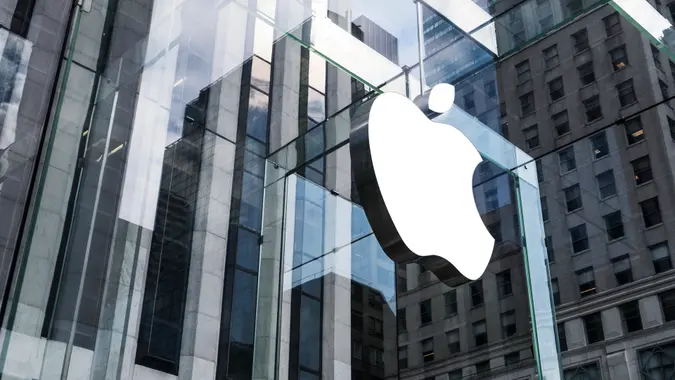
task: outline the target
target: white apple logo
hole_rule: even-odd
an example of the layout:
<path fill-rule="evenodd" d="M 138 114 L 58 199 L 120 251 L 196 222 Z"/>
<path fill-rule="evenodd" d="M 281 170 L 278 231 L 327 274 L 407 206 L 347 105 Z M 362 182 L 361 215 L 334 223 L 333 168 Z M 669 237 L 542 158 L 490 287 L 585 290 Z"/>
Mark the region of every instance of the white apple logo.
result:
<path fill-rule="evenodd" d="M 385 252 L 396 262 L 412 261 L 418 258 L 441 279 L 459 274 L 469 280 L 475 280 L 481 277 L 489 263 L 494 245 L 494 239 L 486 228 L 477 209 L 473 195 L 472 180 L 475 167 L 483 161 L 478 151 L 462 133 L 452 126 L 431 121 L 417 105 L 404 96 L 394 93 L 385 93 L 377 97 L 372 103 L 367 123 L 353 126 L 351 137 L 352 167 L 358 193 L 373 231 Z M 454 87 L 448 84 L 436 85 L 422 100 L 422 107 L 437 113 L 444 113 L 453 106 L 455 93 Z"/>

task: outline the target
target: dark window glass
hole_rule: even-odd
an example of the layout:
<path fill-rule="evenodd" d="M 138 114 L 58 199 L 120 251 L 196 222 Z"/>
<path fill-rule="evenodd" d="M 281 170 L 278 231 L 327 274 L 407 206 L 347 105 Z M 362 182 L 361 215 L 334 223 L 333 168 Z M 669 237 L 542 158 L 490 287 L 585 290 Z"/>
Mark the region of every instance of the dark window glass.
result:
<path fill-rule="evenodd" d="M 354 360 L 361 361 L 363 360 L 363 346 L 361 342 L 357 340 L 353 339 L 352 341 L 352 345 L 351 349 L 352 353 L 352 357 Z"/>
<path fill-rule="evenodd" d="M 573 146 L 568 147 L 558 152 L 559 159 L 560 169 L 561 174 L 563 174 L 576 169 L 576 161 Z"/>
<path fill-rule="evenodd" d="M 363 316 L 361 312 L 352 309 L 351 314 L 351 324 L 352 328 L 362 332 L 363 329 Z"/>
<path fill-rule="evenodd" d="M 557 326 L 558 338 L 558 342 L 560 347 L 560 351 L 563 352 L 568 350 L 566 337 L 566 333 L 564 325 L 564 323 L 558 323 Z"/>
<path fill-rule="evenodd" d="M 455 354 L 460 352 L 461 351 L 460 342 L 460 338 L 459 329 L 455 329 L 447 333 L 447 335 L 449 351 L 451 354 Z"/>
<path fill-rule="evenodd" d="M 576 184 L 568 187 L 563 190 L 565 199 L 567 212 L 571 212 L 579 209 L 583 207 L 580 188 L 579 184 Z"/>
<path fill-rule="evenodd" d="M 571 240 L 572 240 L 573 250 L 574 253 L 578 253 L 589 249 L 589 246 L 587 232 L 585 223 L 569 229 Z"/>
<path fill-rule="evenodd" d="M 432 300 L 428 299 L 427 300 L 420 302 L 420 320 L 423 325 L 427 324 L 432 322 L 432 318 L 431 301 Z"/>
<path fill-rule="evenodd" d="M 596 177 L 598 184 L 599 191 L 599 195 L 600 199 L 604 199 L 613 196 L 617 194 L 616 187 L 613 173 L 612 169 L 604 172 L 597 175 Z"/>
<path fill-rule="evenodd" d="M 543 54 L 545 62 L 545 67 L 547 70 L 552 68 L 558 65 L 559 63 L 559 58 L 557 44 L 543 50 Z"/>
<path fill-rule="evenodd" d="M 603 216 L 604 221 L 607 234 L 610 241 L 620 238 L 624 236 L 624 227 L 622 219 L 621 211 L 616 211 L 609 214 Z"/>
<path fill-rule="evenodd" d="M 628 80 L 623 82 L 617 85 L 616 88 L 618 93 L 620 104 L 623 107 L 633 104 L 637 101 L 634 90 L 633 83 L 633 79 Z"/>
<path fill-rule="evenodd" d="M 528 93 L 520 97 L 521 109 L 521 115 L 527 115 L 534 112 L 535 110 L 535 104 L 533 91 Z"/>
<path fill-rule="evenodd" d="M 669 248 L 667 242 L 663 242 L 649 247 L 651 254 L 652 258 L 652 262 L 656 273 L 661 273 L 666 271 L 672 269 L 672 262 L 670 256 Z"/>
<path fill-rule="evenodd" d="M 407 369 L 408 367 L 408 353 L 407 346 L 402 346 L 404 347 L 399 347 L 398 352 L 398 365 L 399 369 Z"/>
<path fill-rule="evenodd" d="M 407 278 L 404 276 L 399 276 L 401 275 L 397 276 L 397 285 L 398 291 L 399 293 L 403 293 L 407 291 Z"/>
<path fill-rule="evenodd" d="M 664 315 L 664 319 L 666 322 L 675 321 L 675 289 L 660 293 L 659 296 L 660 301 L 662 310 Z"/>
<path fill-rule="evenodd" d="M 399 331 L 404 332 L 402 331 L 407 331 L 407 317 L 406 308 L 400 308 L 402 309 L 398 309 L 397 316 L 397 320 Z"/>
<path fill-rule="evenodd" d="M 459 370 L 454 370 L 448 373 L 448 380 L 462 380 L 463 378 L 463 373 L 462 369 L 457 369 Z"/>
<path fill-rule="evenodd" d="M 603 330 L 601 314 L 598 312 L 596 313 L 590 314 L 582 317 L 584 324 L 589 345 L 604 340 L 604 332 Z"/>
<path fill-rule="evenodd" d="M 490 98 L 495 98 L 497 94 L 496 91 L 496 85 L 494 80 L 488 81 L 490 82 L 485 83 L 484 88 L 485 94 Z"/>
<path fill-rule="evenodd" d="M 603 131 L 590 137 L 590 140 L 593 157 L 594 159 L 598 159 L 607 156 L 609 153 L 609 148 L 608 143 L 605 132 Z"/>
<path fill-rule="evenodd" d="M 510 270 L 506 270 L 501 272 L 496 275 L 498 288 L 499 297 L 502 298 L 512 295 L 512 291 L 511 274 Z"/>
<path fill-rule="evenodd" d="M 614 71 L 620 70 L 624 68 L 629 64 L 627 58 L 625 46 L 621 46 L 614 49 L 609 52 L 612 65 Z"/>
<path fill-rule="evenodd" d="M 530 80 L 531 79 L 531 75 L 530 70 L 529 61 L 525 60 L 525 61 L 519 63 L 515 66 L 517 75 L 517 82 L 519 85 L 524 83 Z"/>
<path fill-rule="evenodd" d="M 486 324 L 485 320 L 473 323 L 472 327 L 475 340 L 475 346 L 481 346 L 487 344 L 488 339 L 487 334 Z"/>
<path fill-rule="evenodd" d="M 484 195 L 485 201 L 485 206 L 486 212 L 490 212 L 496 210 L 499 206 L 498 190 L 496 188 L 492 188 L 485 191 Z"/>
<path fill-rule="evenodd" d="M 572 35 L 572 39 L 574 44 L 576 53 L 579 53 L 589 48 L 588 36 L 587 31 L 586 29 L 583 29 L 578 32 L 577 32 Z M 578 2 L 581 3 L 581 1 Z M 577 12 L 572 12 L 575 13 Z"/>
<path fill-rule="evenodd" d="M 552 279 L 551 280 L 551 290 L 554 302 L 554 305 L 558 306 L 561 302 L 560 295 L 558 279 L 554 278 Z"/>
<path fill-rule="evenodd" d="M 594 274 L 592 266 L 581 270 L 577 272 L 577 275 L 579 284 L 579 288 L 581 297 L 589 296 L 596 293 L 596 288 Z"/>
<path fill-rule="evenodd" d="M 618 285 L 623 285 L 632 282 L 633 280 L 632 270 L 630 260 L 630 256 L 625 255 L 612 261 L 614 273 Z"/>
<path fill-rule="evenodd" d="M 507 367 L 512 367 L 518 365 L 520 361 L 520 352 L 516 351 L 505 355 L 504 358 L 506 368 Z"/>
<path fill-rule="evenodd" d="M 650 160 L 648 154 L 631 162 L 634 174 L 636 185 L 640 185 L 653 180 L 653 174 L 651 169 Z"/>
<path fill-rule="evenodd" d="M 659 80 L 659 85 L 663 100 L 665 100 L 669 98 L 669 94 L 668 85 L 664 82 L 661 80 Z"/>
<path fill-rule="evenodd" d="M 496 243 L 501 243 L 502 241 L 502 235 L 501 222 L 497 221 L 486 226 L 486 227 L 495 240 Z"/>
<path fill-rule="evenodd" d="M 595 95 L 583 101 L 583 106 L 584 104 L 586 118 L 587 122 L 592 122 L 603 117 L 599 99 L 599 96 Z"/>
<path fill-rule="evenodd" d="M 475 307 L 479 306 L 483 304 L 483 291 L 482 280 L 478 280 L 471 283 L 470 284 L 471 298 L 472 302 L 472 306 Z"/>
<path fill-rule="evenodd" d="M 604 18 L 603 20 L 607 37 L 614 36 L 622 31 L 619 13 L 615 12 L 610 15 Z"/>
<path fill-rule="evenodd" d="M 566 134 L 570 132 L 570 129 L 567 110 L 554 114 L 552 117 L 554 126 L 556 134 L 558 137 Z"/>
<path fill-rule="evenodd" d="M 512 310 L 501 314 L 501 318 L 502 334 L 503 338 L 507 338 L 512 336 L 516 334 L 516 324 L 515 311 Z"/>
<path fill-rule="evenodd" d="M 654 63 L 655 67 L 660 70 L 663 71 L 662 64 L 661 66 L 661 61 L 660 52 L 658 48 L 653 45 L 650 45 L 651 49 L 652 56 Z"/>
<path fill-rule="evenodd" d="M 563 97 L 564 97 L 564 88 L 563 81 L 561 77 L 559 77 L 549 82 L 548 84 L 551 101 L 555 101 Z"/>
<path fill-rule="evenodd" d="M 628 144 L 631 145 L 644 140 L 645 137 L 643 128 L 640 117 L 636 117 L 626 121 L 625 125 L 627 140 Z"/>
<path fill-rule="evenodd" d="M 542 219 L 545 223 L 546 222 L 549 220 L 549 212 L 548 208 L 547 197 L 541 197 L 540 199 L 542 210 Z"/>
<path fill-rule="evenodd" d="M 541 183 L 544 181 L 544 177 L 543 166 L 540 160 L 538 161 L 536 161 L 536 169 L 538 182 Z"/>
<path fill-rule="evenodd" d="M 485 360 L 487 361 L 482 361 L 475 364 L 476 368 L 476 373 L 479 374 L 483 374 L 490 371 L 490 364 L 489 360 Z"/>
<path fill-rule="evenodd" d="M 555 261 L 555 255 L 554 250 L 552 244 L 552 237 L 548 235 L 545 239 L 545 244 L 547 252 L 547 256 L 549 264 L 554 263 Z"/>
<path fill-rule="evenodd" d="M 660 224 L 662 221 L 662 216 L 661 216 L 659 203 L 657 196 L 646 200 L 639 203 L 641 208 L 644 223 L 646 228 L 648 228 Z"/>
<path fill-rule="evenodd" d="M 370 316 L 368 318 L 368 333 L 373 336 L 378 337 L 382 337 L 383 333 L 383 324 L 381 320 L 377 318 Z"/>
<path fill-rule="evenodd" d="M 377 368 L 383 368 L 384 366 L 383 355 L 383 351 L 380 349 L 373 346 L 369 347 L 369 360 L 370 364 Z"/>
<path fill-rule="evenodd" d="M 638 331 L 643 329 L 640 312 L 639 304 L 640 303 L 636 300 L 619 305 L 619 309 L 621 313 L 622 318 L 624 327 L 627 333 Z"/>
<path fill-rule="evenodd" d="M 463 96 L 464 104 L 464 108 L 467 112 L 472 113 L 474 113 L 471 111 L 475 111 L 475 108 L 474 91 L 472 90 Z"/>
<path fill-rule="evenodd" d="M 457 314 L 458 309 L 457 302 L 457 295 L 455 290 L 451 290 L 451 291 L 444 293 L 444 297 L 445 313 L 446 317 L 451 316 Z"/>
<path fill-rule="evenodd" d="M 581 85 L 585 86 L 594 82 L 595 82 L 595 78 L 593 66 L 593 62 L 592 61 L 582 65 L 577 68 L 580 79 Z"/>
<path fill-rule="evenodd" d="M 670 136 L 673 141 L 675 141 L 675 120 L 674 120 L 669 117 L 667 117 L 668 124 L 669 128 Z"/>
<path fill-rule="evenodd" d="M 524 129 L 523 131 L 525 138 L 527 149 L 532 149 L 536 148 L 540 146 L 540 142 L 537 125 L 535 125 Z"/>
<path fill-rule="evenodd" d="M 430 362 L 434 360 L 434 351 L 433 340 L 434 339 L 430 338 L 429 339 L 425 339 L 421 342 L 422 350 L 422 354 L 424 363 L 426 363 Z"/>

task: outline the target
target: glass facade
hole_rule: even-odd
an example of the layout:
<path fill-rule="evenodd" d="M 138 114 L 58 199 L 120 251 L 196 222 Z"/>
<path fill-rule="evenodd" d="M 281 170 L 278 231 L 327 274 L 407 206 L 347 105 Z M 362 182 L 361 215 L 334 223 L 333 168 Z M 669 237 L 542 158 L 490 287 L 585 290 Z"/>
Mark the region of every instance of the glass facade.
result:
<path fill-rule="evenodd" d="M 675 3 L 657 0 L 171 0 L 0 0 L 0 377 L 10 379 L 215 379 L 221 380 L 400 379 L 609 379 L 654 380 L 675 377 L 675 273 L 671 246 L 675 240 L 675 92 Z M 368 120 L 370 108 L 385 91 L 416 99 L 439 83 L 453 84 L 456 92 L 454 108 L 431 119 L 465 134 L 484 158 L 472 176 L 473 200 L 495 244 L 487 271 L 476 281 L 441 281 L 419 261 L 393 262 L 373 234 L 353 178 L 350 131 Z M 410 159 L 443 177 L 463 162 Z M 431 176 L 408 201 L 416 204 L 435 180 Z M 448 142 L 428 140 L 428 150 L 452 149 Z M 456 243 L 444 240 L 442 248 L 451 251 Z"/>

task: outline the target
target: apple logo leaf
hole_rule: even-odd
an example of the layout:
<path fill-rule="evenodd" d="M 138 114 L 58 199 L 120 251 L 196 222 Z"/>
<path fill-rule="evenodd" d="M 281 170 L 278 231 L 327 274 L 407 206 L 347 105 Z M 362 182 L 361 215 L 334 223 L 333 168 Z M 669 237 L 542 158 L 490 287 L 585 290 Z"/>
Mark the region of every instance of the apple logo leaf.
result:
<path fill-rule="evenodd" d="M 367 120 L 353 125 L 350 136 L 350 149 L 354 179 L 361 202 L 374 233 L 385 253 L 396 263 L 419 262 L 450 286 L 455 286 L 481 277 L 489 263 L 494 245 L 494 239 L 483 223 L 473 197 L 472 181 L 474 170 L 482 160 L 480 154 L 466 136 L 452 126 L 431 121 L 427 115 L 447 112 L 453 105 L 456 89 L 451 85 L 442 83 L 414 101 L 395 93 L 384 93 L 372 100 Z"/>

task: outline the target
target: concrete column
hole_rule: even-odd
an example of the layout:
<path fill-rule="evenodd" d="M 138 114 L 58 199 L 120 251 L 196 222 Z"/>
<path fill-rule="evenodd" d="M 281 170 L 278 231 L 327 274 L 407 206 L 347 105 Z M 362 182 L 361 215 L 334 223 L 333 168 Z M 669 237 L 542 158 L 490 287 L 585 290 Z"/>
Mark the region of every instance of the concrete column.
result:
<path fill-rule="evenodd" d="M 623 326 L 623 322 L 620 313 L 619 309 L 616 307 L 615 307 L 601 311 L 601 316 L 605 340 L 615 339 L 620 337 L 624 335 Z"/>
<path fill-rule="evenodd" d="M 218 350 L 221 310 L 230 208 L 235 148 L 234 143 L 207 132 L 204 137 L 200 183 L 195 215 L 195 226 L 193 238 L 184 321 L 179 375 L 179 379 L 214 379 Z"/>
<path fill-rule="evenodd" d="M 578 318 L 564 323 L 566 336 L 567 340 L 568 349 L 570 350 L 586 346 L 587 344 L 587 340 L 585 332 L 585 327 L 582 319 Z"/>
<path fill-rule="evenodd" d="M 646 297 L 639 300 L 639 307 L 644 329 L 647 329 L 659 326 L 664 323 L 662 311 L 660 301 L 657 295 Z"/>
<path fill-rule="evenodd" d="M 609 375 L 610 379 L 624 379 L 631 380 L 635 378 L 631 375 L 628 369 L 626 354 L 626 350 L 614 353 L 607 355 L 607 363 Z"/>

